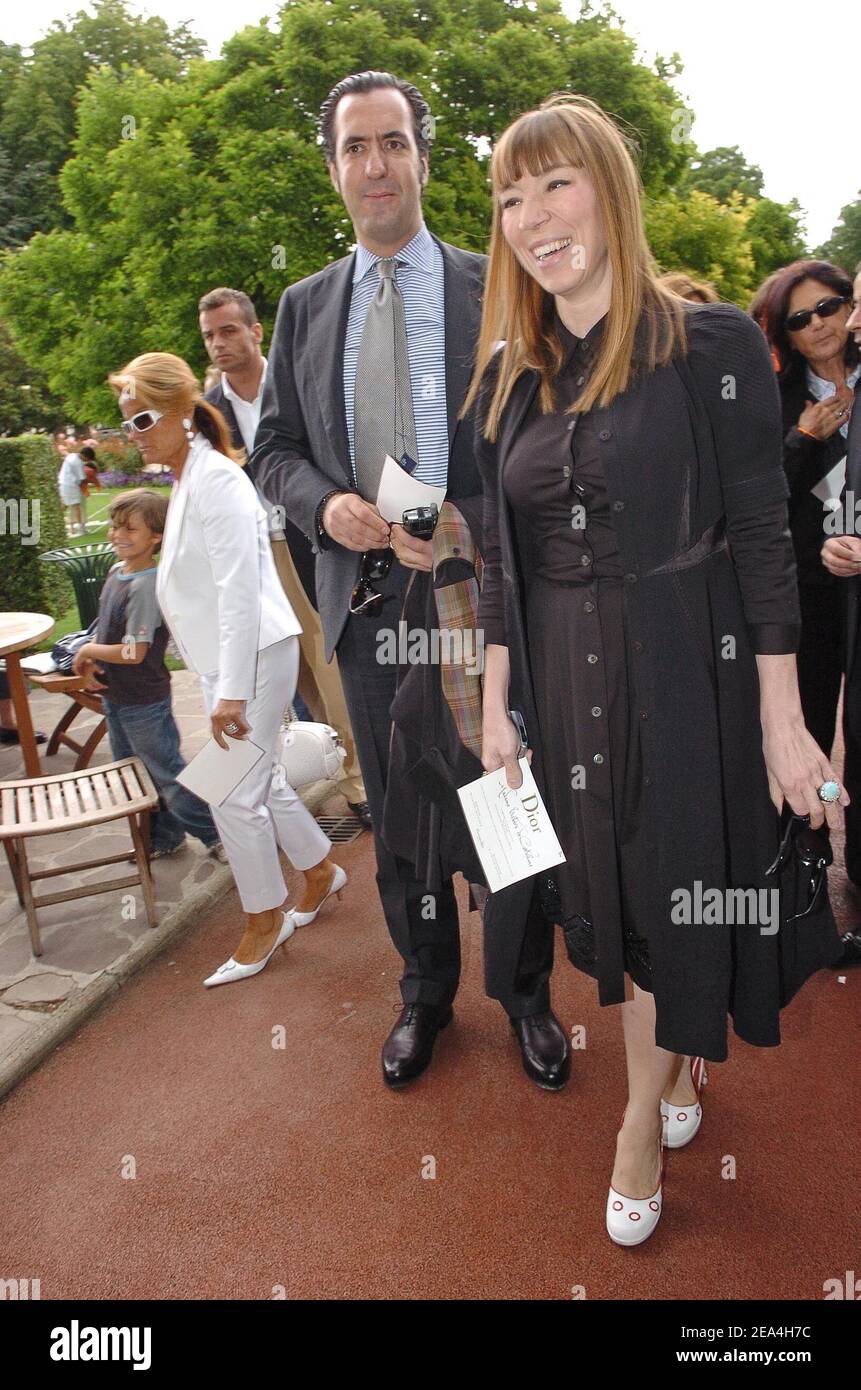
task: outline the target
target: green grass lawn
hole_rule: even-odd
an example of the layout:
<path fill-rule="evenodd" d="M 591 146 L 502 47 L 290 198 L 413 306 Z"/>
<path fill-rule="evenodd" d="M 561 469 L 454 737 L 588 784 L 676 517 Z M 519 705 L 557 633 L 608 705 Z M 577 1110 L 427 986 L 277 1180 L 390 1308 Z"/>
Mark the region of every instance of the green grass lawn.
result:
<path fill-rule="evenodd" d="M 92 492 L 86 500 L 87 535 L 69 537 L 65 544 L 70 547 L 107 540 L 108 518 L 110 506 L 114 499 L 122 493 L 128 491 L 129 487 L 114 487 Z"/>
<path fill-rule="evenodd" d="M 111 503 L 120 493 L 128 491 L 128 487 L 104 488 L 86 498 L 86 511 L 87 531 L 85 535 L 69 537 L 64 543 L 67 548 L 107 541 L 109 511 Z M 67 634 L 82 629 L 77 607 L 73 600 L 71 607 L 58 617 L 54 631 L 36 650 L 49 652 L 56 641 Z M 185 670 L 183 663 L 169 656 L 165 660 L 169 670 Z M 153 486 L 148 478 L 145 485 Z"/>

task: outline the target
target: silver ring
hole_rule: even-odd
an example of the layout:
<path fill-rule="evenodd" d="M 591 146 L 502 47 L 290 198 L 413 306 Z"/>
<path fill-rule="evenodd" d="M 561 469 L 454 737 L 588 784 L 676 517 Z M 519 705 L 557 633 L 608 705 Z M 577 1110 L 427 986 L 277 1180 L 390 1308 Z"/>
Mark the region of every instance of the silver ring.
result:
<path fill-rule="evenodd" d="M 818 795 L 821 800 L 826 803 L 833 803 L 839 800 L 841 791 L 839 783 L 833 780 L 829 780 L 824 782 L 818 789 Z"/>
<path fill-rule="evenodd" d="M 224 727 L 228 733 L 234 734 L 239 732 L 239 725 L 235 722 L 231 722 Z"/>

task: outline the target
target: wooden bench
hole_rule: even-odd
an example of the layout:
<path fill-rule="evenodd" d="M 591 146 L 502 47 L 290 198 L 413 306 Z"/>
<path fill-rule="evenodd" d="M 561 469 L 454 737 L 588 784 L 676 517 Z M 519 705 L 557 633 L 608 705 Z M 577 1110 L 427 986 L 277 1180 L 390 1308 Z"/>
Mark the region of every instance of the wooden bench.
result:
<path fill-rule="evenodd" d="M 33 954 L 39 957 L 42 953 L 36 908 L 125 888 L 141 886 L 148 926 L 158 926 L 154 895 L 148 860 L 149 812 L 158 806 L 158 794 L 144 765 L 137 757 L 110 763 L 88 772 L 72 772 L 22 780 L 0 782 L 0 831 L 20 902 L 26 912 Z M 130 851 L 31 873 L 26 856 L 26 840 L 33 836 L 77 830 L 120 819 L 128 820 L 138 874 L 34 897 L 31 884 L 42 879 L 130 860 Z"/>

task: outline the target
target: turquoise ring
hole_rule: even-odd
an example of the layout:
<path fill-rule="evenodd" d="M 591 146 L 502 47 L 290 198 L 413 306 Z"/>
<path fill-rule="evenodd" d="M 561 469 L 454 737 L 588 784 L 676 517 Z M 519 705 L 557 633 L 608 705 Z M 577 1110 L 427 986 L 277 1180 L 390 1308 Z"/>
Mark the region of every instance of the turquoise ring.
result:
<path fill-rule="evenodd" d="M 818 790 L 818 795 L 821 800 L 826 803 L 832 803 L 838 801 L 840 796 L 840 785 L 835 781 L 831 780 L 823 783 Z"/>

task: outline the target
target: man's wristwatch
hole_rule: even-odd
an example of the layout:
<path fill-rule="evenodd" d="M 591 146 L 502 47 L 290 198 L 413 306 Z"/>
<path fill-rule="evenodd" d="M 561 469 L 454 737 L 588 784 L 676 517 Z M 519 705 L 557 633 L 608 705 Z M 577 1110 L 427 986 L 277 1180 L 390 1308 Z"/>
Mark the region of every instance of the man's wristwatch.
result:
<path fill-rule="evenodd" d="M 323 513 L 328 502 L 332 497 L 343 494 L 346 490 L 342 488 L 337 488 L 331 490 L 323 496 L 316 509 L 314 520 L 316 536 L 321 546 L 325 547 L 331 539 L 328 535 L 323 526 Z"/>

